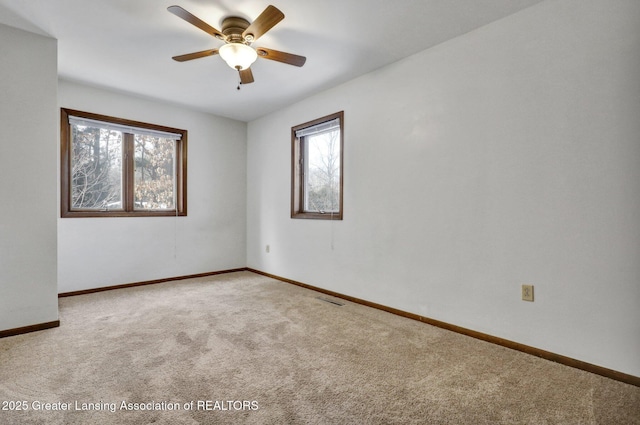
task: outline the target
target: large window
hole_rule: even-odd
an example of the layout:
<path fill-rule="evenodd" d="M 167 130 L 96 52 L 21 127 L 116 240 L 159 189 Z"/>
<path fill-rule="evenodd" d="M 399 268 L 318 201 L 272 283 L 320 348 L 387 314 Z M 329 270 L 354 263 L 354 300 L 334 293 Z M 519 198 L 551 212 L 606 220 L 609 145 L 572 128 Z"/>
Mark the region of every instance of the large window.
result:
<path fill-rule="evenodd" d="M 292 128 L 292 172 L 291 217 L 334 220 L 341 220 L 343 215 L 343 129 L 344 113 L 342 111 Z"/>
<path fill-rule="evenodd" d="M 161 126 L 61 108 L 61 217 L 142 216 L 165 216 L 186 215 L 187 131 Z"/>

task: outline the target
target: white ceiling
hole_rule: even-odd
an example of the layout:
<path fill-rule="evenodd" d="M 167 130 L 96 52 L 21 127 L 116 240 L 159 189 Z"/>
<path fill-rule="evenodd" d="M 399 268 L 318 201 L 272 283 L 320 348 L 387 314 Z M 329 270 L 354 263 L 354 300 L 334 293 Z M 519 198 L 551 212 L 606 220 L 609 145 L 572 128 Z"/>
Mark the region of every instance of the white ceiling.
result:
<path fill-rule="evenodd" d="M 138 0 L 0 0 L 0 23 L 58 38 L 59 74 L 61 78 L 109 88 L 184 105 L 218 115 L 245 121 L 249 121 L 316 93 L 517 12 L 543 0 Z M 219 30 L 223 18 L 234 15 L 252 21 L 271 3 L 285 13 L 285 18 L 255 43 L 253 47 L 265 47 L 306 56 L 307 63 L 301 68 L 259 58 L 252 68 L 256 82 L 237 91 L 238 76 L 218 55 L 181 63 L 172 60 L 171 56 L 219 47 L 222 42 L 168 12 L 167 6 L 179 5 Z"/>

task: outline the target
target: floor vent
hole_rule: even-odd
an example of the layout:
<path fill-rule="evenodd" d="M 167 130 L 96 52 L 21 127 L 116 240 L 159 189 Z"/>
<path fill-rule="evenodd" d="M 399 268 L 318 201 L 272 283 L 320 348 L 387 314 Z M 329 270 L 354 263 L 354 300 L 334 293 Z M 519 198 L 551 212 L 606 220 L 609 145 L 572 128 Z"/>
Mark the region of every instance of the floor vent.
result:
<path fill-rule="evenodd" d="M 339 306 L 344 306 L 345 304 L 339 301 L 323 297 L 316 297 L 317 299 L 334 305 Z"/>

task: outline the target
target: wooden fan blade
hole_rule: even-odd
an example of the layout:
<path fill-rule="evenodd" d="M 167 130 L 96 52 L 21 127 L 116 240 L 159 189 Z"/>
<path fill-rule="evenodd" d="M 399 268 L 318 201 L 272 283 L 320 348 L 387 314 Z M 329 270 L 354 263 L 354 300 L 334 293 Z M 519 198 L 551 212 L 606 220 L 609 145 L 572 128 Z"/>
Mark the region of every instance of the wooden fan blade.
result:
<path fill-rule="evenodd" d="M 218 54 L 218 49 L 212 49 L 208 50 L 202 51 L 181 55 L 172 57 L 175 61 L 182 62 Z"/>
<path fill-rule="evenodd" d="M 254 78 L 252 72 L 250 68 L 248 68 L 244 70 L 239 70 L 241 84 L 247 84 L 252 83 L 254 82 Z"/>
<path fill-rule="evenodd" d="M 219 31 L 200 19 L 195 16 L 181 7 L 176 5 L 170 6 L 167 10 L 171 13 L 179 17 L 213 36 L 224 39 L 224 35 Z"/>
<path fill-rule="evenodd" d="M 284 18 L 284 14 L 280 10 L 270 4 L 247 28 L 242 35 L 245 37 L 250 34 L 254 36 L 252 41 L 255 41 Z"/>
<path fill-rule="evenodd" d="M 273 60 L 292 65 L 300 67 L 304 65 L 306 61 L 306 57 L 293 54 L 270 49 L 263 48 L 256 49 L 258 56 L 267 59 Z"/>

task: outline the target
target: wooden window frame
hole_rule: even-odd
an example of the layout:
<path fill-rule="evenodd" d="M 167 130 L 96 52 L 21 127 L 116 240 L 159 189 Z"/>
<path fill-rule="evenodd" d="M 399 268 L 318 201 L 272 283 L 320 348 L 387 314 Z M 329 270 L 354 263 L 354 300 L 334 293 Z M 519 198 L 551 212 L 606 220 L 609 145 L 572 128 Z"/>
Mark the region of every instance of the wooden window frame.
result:
<path fill-rule="evenodd" d="M 98 114 L 64 108 L 61 108 L 60 140 L 61 180 L 61 192 L 60 205 L 62 218 L 81 217 L 148 217 L 187 216 L 187 130 L 179 129 Z M 176 192 L 176 208 L 164 210 L 134 210 L 134 199 L 133 134 L 123 132 L 123 147 L 124 155 L 122 176 L 123 182 L 123 209 L 119 210 L 79 209 L 72 208 L 71 189 L 71 138 L 72 134 L 69 116 L 146 129 L 182 135 L 176 142 L 175 172 Z"/>
<path fill-rule="evenodd" d="M 300 219 L 339 220 L 343 220 L 343 197 L 344 141 L 344 111 L 340 111 L 299 125 L 297 125 L 291 128 L 292 151 L 291 160 L 291 218 Z M 304 210 L 305 189 L 304 180 L 304 137 L 300 138 L 296 138 L 296 131 L 336 119 L 339 119 L 340 138 L 339 142 L 340 150 L 340 155 L 339 208 L 339 212 L 312 212 Z"/>

